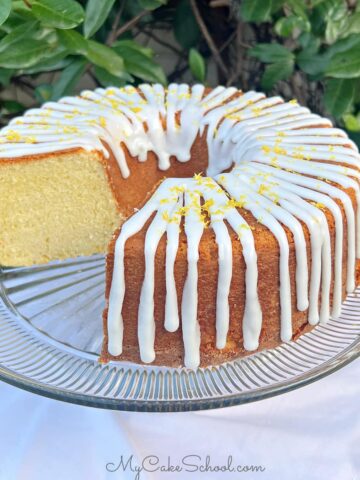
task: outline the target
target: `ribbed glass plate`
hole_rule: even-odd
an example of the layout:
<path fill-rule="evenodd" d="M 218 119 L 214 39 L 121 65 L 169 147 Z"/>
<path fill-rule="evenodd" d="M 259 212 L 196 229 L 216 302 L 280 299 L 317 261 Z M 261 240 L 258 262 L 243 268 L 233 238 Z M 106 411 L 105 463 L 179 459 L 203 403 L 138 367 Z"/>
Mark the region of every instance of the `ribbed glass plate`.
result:
<path fill-rule="evenodd" d="M 98 359 L 102 338 L 102 325 L 101 316 L 104 304 L 104 291 L 105 281 L 103 256 L 95 256 L 27 268 L 0 269 L 0 379 L 36 393 L 65 401 L 103 408 L 146 411 L 173 411 L 192 410 L 222 407 L 254 401 L 294 389 L 329 374 L 360 355 L 360 288 L 346 299 L 341 318 L 335 321 L 331 320 L 324 326 L 319 326 L 295 342 L 284 344 L 277 348 L 259 353 L 218 366 L 191 371 L 184 368 L 172 368 L 138 365 L 126 362 L 121 362 L 99 365 Z"/>

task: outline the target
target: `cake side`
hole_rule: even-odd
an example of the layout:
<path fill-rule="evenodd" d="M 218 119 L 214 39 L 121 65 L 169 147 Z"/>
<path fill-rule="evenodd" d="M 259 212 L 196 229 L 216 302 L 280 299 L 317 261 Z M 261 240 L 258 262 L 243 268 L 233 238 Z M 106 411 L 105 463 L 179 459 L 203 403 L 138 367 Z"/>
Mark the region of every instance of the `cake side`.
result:
<path fill-rule="evenodd" d="M 200 356 L 202 366 L 214 365 L 254 353 L 244 349 L 243 320 L 245 301 L 245 280 L 246 270 L 241 243 L 233 230 L 229 229 L 233 252 L 233 263 L 234 267 L 229 296 L 230 318 L 229 329 L 225 348 L 221 349 L 216 348 L 216 305 L 217 283 L 219 271 L 218 252 L 214 232 L 209 228 L 205 230 L 199 246 L 198 308 L 197 312 L 201 335 Z M 279 263 L 279 245 L 273 234 L 244 209 L 241 213 L 253 229 L 258 257 L 258 285 L 259 299 L 263 315 L 258 351 L 275 347 L 281 344 L 281 318 Z M 101 358 L 103 362 L 114 360 L 131 361 L 137 363 L 142 363 L 139 352 L 138 325 L 138 313 L 141 291 L 145 270 L 144 245 L 149 221 L 142 230 L 128 240 L 125 249 L 125 277 L 126 289 L 123 307 L 124 333 L 122 354 L 118 356 L 111 355 L 108 350 L 107 307 L 103 314 L 104 330 L 104 340 Z M 155 260 L 155 274 L 156 290 L 154 298 L 155 340 L 156 357 L 152 364 L 178 367 L 184 365 L 184 350 L 182 326 L 174 332 L 170 332 L 165 329 L 166 282 L 165 277 L 166 249 L 166 238 L 160 239 Z M 296 289 L 296 252 L 292 233 L 284 227 L 290 247 L 289 264 L 291 287 L 291 299 L 293 340 L 315 327 L 308 322 L 308 309 L 301 311 L 297 310 Z M 187 241 L 185 233 L 181 231 L 175 266 L 175 277 L 179 310 L 181 310 L 181 300 L 188 267 L 187 256 Z M 118 231 L 109 246 L 106 273 L 106 297 L 108 301 L 113 277 L 114 251 Z M 331 237 L 331 248 L 332 260 L 335 255 L 335 226 L 334 219 L 330 212 L 325 210 Z M 342 300 L 346 299 L 347 257 L 345 248 L 342 263 Z M 306 225 L 302 224 L 307 245 L 308 267 L 311 268 L 310 236 Z M 334 292 L 334 261 L 332 261 L 331 306 Z M 354 191 L 348 191 L 355 209 L 356 204 Z M 345 214 L 340 202 L 338 203 L 346 226 Z M 359 284 L 360 264 L 358 260 L 356 270 Z M 344 228 L 344 245 L 347 241 L 347 229 Z"/>

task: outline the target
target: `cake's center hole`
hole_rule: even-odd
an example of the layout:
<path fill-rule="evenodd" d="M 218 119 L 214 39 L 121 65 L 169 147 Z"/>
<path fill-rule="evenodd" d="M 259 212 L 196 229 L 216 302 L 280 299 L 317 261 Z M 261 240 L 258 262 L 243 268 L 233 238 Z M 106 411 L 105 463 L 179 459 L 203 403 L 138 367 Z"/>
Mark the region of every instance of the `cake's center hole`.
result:
<path fill-rule="evenodd" d="M 111 156 L 109 168 L 114 194 L 119 205 L 120 209 L 125 216 L 129 216 L 137 209 L 142 207 L 164 178 L 190 178 L 197 174 L 201 173 L 205 176 L 208 165 L 208 151 L 205 136 L 196 139 L 191 149 L 191 157 L 189 161 L 185 162 L 179 162 L 176 158 L 172 158 L 170 168 L 166 170 L 160 170 L 158 167 L 158 159 L 154 153 L 150 152 L 145 162 L 140 162 L 137 158 L 131 157 L 125 148 L 127 162 L 130 172 L 130 176 L 125 179 L 121 176 L 115 157 Z"/>

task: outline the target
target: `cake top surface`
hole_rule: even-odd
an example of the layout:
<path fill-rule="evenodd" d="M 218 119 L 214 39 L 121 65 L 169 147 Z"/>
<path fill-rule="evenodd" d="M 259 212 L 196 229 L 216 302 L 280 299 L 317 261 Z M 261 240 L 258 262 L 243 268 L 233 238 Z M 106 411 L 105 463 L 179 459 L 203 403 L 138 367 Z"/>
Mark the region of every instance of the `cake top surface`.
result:
<path fill-rule="evenodd" d="M 316 156 L 315 147 L 322 154 L 328 143 L 337 151 L 329 151 L 327 156 L 344 153 L 342 149 L 345 144 L 356 150 L 355 146 L 341 130 L 333 128 L 330 121 L 312 113 L 306 108 L 298 105 L 296 101 L 285 102 L 279 96 L 266 98 L 264 94 L 256 92 L 241 93 L 234 87 L 217 87 L 208 93 L 203 85 L 170 84 L 167 89 L 158 84 L 152 85 L 145 84 L 136 89 L 132 87 L 99 89 L 83 92 L 77 97 L 66 97 L 57 102 L 47 102 L 41 108 L 28 110 L 24 116 L 13 119 L 0 133 L 0 158 L 7 158 L 34 155 L 79 147 L 89 150 L 100 150 L 108 157 L 110 148 L 118 162 L 123 177 L 130 175 L 121 143 L 125 144 L 132 155 L 142 161 L 146 160 L 149 151 L 154 151 L 158 158 L 159 168 L 164 171 L 170 167 L 170 157 L 174 156 L 181 162 L 190 160 L 190 149 L 197 134 L 207 129 L 207 141 L 209 152 L 208 174 L 212 175 L 230 167 L 233 162 L 258 152 L 275 154 L 296 149 L 298 155 Z M 226 155 L 219 155 L 226 144 Z M 314 130 L 314 125 L 322 128 Z"/>

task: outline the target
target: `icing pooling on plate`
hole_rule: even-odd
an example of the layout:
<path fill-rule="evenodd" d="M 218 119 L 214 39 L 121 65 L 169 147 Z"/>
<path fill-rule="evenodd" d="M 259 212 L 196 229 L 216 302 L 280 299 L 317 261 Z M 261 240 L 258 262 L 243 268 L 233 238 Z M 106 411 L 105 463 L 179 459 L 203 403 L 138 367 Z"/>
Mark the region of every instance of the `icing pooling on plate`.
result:
<path fill-rule="evenodd" d="M 355 262 L 360 256 L 360 224 L 359 155 L 356 147 L 343 131 L 333 128 L 330 121 L 312 113 L 295 102 L 285 102 L 279 97 L 266 98 L 263 93 L 249 92 L 238 96 L 235 88 L 218 87 L 206 94 L 202 85 L 171 84 L 166 91 L 161 85 L 141 85 L 138 90 L 133 87 L 100 89 L 84 92 L 78 97 L 68 97 L 29 111 L 0 132 L 0 157 L 8 158 L 78 148 L 101 151 L 107 157 L 112 150 L 124 177 L 130 175 L 121 143 L 125 144 L 131 155 L 145 161 L 150 150 L 157 154 L 159 169 L 169 169 L 171 156 L 182 162 L 190 160 L 190 149 L 198 133 L 205 133 L 209 152 L 207 178 L 197 174 L 193 179 L 165 179 L 148 203 L 124 223 L 116 243 L 113 279 L 110 293 L 108 319 L 109 353 L 117 357 L 122 351 L 123 324 L 121 314 L 125 292 L 124 249 L 127 240 L 143 228 L 146 222 L 153 216 L 145 238 L 145 273 L 141 292 L 138 316 L 138 332 L 141 360 L 150 363 L 155 359 L 154 272 L 156 248 L 164 234 L 167 240 L 165 273 L 166 279 L 165 328 L 172 333 L 182 326 L 186 366 L 192 368 L 199 366 L 201 334 L 197 318 L 199 244 L 205 228 L 213 228 L 218 249 L 218 282 L 216 302 L 216 348 L 224 348 L 229 327 L 229 296 L 231 281 L 236 272 L 228 226 L 238 235 L 246 267 L 245 277 L 246 297 L 243 320 L 244 349 L 251 351 L 258 349 L 262 323 L 262 314 L 257 291 L 258 276 L 257 257 L 253 233 L 241 213 L 241 209 L 247 210 L 273 233 L 280 246 L 279 267 L 280 276 L 281 340 L 288 341 L 292 336 L 291 291 L 289 265 L 289 245 L 284 226 L 290 230 L 294 239 L 296 258 L 296 288 L 297 310 L 306 311 L 311 325 L 339 316 L 341 308 L 344 229 L 347 229 L 347 291 L 352 292 L 355 286 Z M 174 271 L 179 242 L 179 228 L 182 217 L 188 245 L 188 271 L 179 310 Z M 331 212 L 335 225 L 334 288 L 332 307 L 330 312 L 330 288 L 332 280 L 330 231 L 324 210 Z M 311 264 L 309 270 L 304 234 L 300 221 L 307 226 L 310 236 Z M 344 188 L 354 189 L 357 205 L 355 209 Z M 341 207 L 347 220 L 344 226 Z M 221 173 L 233 166 L 229 173 Z"/>

